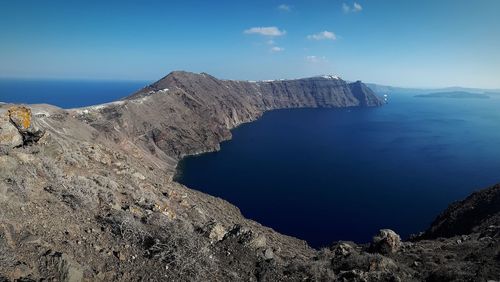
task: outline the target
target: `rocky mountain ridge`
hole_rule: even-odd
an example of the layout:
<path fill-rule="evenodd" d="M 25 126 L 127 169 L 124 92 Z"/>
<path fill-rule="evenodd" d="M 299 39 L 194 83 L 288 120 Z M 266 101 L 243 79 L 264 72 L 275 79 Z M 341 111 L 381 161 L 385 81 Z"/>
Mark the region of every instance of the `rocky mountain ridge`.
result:
<path fill-rule="evenodd" d="M 176 163 L 183 156 L 217 149 L 220 142 L 231 137 L 230 129 L 242 123 L 257 119 L 264 111 L 278 108 L 376 106 L 382 105 L 379 99 L 361 82 L 350 84 L 335 78 L 315 78 L 289 81 L 245 82 L 219 80 L 206 74 L 174 72 L 163 79 L 123 100 L 96 106 L 67 110 L 47 105 L 0 105 L 0 281 L 242 281 L 483 281 L 499 279 L 500 263 L 498 186 L 478 192 L 462 202 L 454 204 L 438 218 L 428 231 L 405 243 L 393 230 L 381 230 L 367 246 L 349 242 L 335 242 L 329 247 L 318 250 L 310 248 L 304 241 L 281 234 L 243 217 L 237 208 L 225 201 L 196 191 L 172 181 Z"/>
<path fill-rule="evenodd" d="M 243 123 L 250 122 L 258 118 L 266 111 L 285 108 L 312 107 L 327 107 L 332 108 L 381 106 L 382 102 L 371 90 L 359 82 L 349 84 L 340 79 L 318 77 L 302 79 L 259 82 L 220 80 L 205 73 L 197 74 L 180 71 L 175 71 L 149 86 L 120 101 L 76 110 L 72 112 L 75 117 L 87 123 L 112 138 L 118 140 L 128 140 L 133 139 L 137 146 L 160 160 L 168 163 L 173 175 L 176 162 L 183 156 L 218 150 L 221 142 L 231 138 L 231 129 Z"/>

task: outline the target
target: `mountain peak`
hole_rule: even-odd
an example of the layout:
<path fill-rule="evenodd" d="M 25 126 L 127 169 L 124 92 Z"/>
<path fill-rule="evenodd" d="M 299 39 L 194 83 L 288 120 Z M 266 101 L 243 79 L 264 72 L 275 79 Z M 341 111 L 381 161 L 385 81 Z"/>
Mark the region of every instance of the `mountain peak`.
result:
<path fill-rule="evenodd" d="M 158 85 L 165 81 L 181 78 L 192 77 L 201 76 L 202 74 L 191 72 L 179 70 L 176 70 L 171 72 L 156 82 L 151 85 Z"/>

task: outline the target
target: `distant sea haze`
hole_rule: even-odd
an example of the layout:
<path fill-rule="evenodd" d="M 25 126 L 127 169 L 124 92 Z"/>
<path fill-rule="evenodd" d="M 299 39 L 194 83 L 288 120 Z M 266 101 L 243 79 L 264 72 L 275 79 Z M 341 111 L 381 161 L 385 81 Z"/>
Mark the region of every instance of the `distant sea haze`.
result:
<path fill-rule="evenodd" d="M 149 84 L 147 81 L 101 81 L 79 80 L 39 80 L 17 79 L 0 79 L 0 102 L 15 103 L 26 103 L 30 104 L 45 103 L 54 105 L 63 108 L 72 108 L 99 104 L 118 100 L 131 94 Z"/>

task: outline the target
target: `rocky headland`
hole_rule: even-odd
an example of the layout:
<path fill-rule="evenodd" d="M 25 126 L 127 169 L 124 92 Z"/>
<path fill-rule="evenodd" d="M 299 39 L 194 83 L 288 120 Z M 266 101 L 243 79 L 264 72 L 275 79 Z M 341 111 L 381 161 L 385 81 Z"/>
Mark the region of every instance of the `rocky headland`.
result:
<path fill-rule="evenodd" d="M 393 230 L 374 230 L 373 243 L 364 245 L 348 242 L 332 242 L 331 246 L 318 250 L 311 248 L 304 241 L 284 235 L 243 217 L 238 208 L 223 200 L 191 189 L 173 181 L 178 160 L 185 156 L 219 149 L 220 142 L 231 138 L 231 129 L 243 123 L 258 119 L 265 111 L 284 108 L 315 107 L 373 107 L 382 105 L 381 100 L 362 82 L 349 83 L 332 76 L 258 82 L 220 80 L 209 75 L 184 72 L 174 72 L 155 83 L 122 100 L 106 104 L 67 110 L 48 105 L 20 105 L 0 104 L 0 281 L 305 281 L 484 281 L 500 279 L 500 185 L 476 192 L 465 200 L 453 204 L 436 219 L 430 228 L 407 241 L 402 241 Z"/>

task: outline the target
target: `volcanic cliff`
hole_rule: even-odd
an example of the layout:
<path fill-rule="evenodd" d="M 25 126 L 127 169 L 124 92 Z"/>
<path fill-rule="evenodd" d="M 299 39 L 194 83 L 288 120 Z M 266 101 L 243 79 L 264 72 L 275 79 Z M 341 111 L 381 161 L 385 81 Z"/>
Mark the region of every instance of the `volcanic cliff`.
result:
<path fill-rule="evenodd" d="M 34 105 L 26 106 L 0 104 L 0 281 L 238 281 L 242 280 L 255 281 L 462 281 L 498 279 L 500 271 L 500 210 L 498 186 L 478 192 L 462 202 L 456 203 L 436 219 L 430 229 L 407 242 L 402 242 L 397 234 L 390 230 L 374 230 L 374 241 L 367 246 L 349 242 L 337 242 L 321 250 L 312 249 L 304 241 L 281 234 L 243 217 L 237 208 L 223 200 L 190 189 L 172 180 L 178 160 L 184 156 L 218 149 L 220 142 L 231 137 L 230 129 L 242 123 L 255 120 L 265 111 L 282 108 L 311 107 L 362 107 L 383 105 L 376 95 L 361 82 L 349 83 L 332 76 L 259 82 L 219 80 L 207 74 L 174 72 L 157 82 L 120 101 L 78 109 L 64 110 L 50 105 Z"/>
<path fill-rule="evenodd" d="M 243 81 L 219 80 L 205 73 L 199 74 L 179 71 L 175 71 L 153 84 L 120 101 L 72 111 L 76 118 L 84 121 L 114 140 L 132 140 L 142 150 L 174 167 L 178 159 L 184 156 L 219 149 L 220 142 L 231 138 L 231 129 L 243 123 L 252 121 L 258 118 L 266 111 L 276 109 L 306 107 L 328 107 L 332 108 L 349 107 L 381 106 L 382 102 L 372 91 L 360 82 L 348 83 L 336 77 L 325 76 L 302 79 L 253 82 Z"/>

